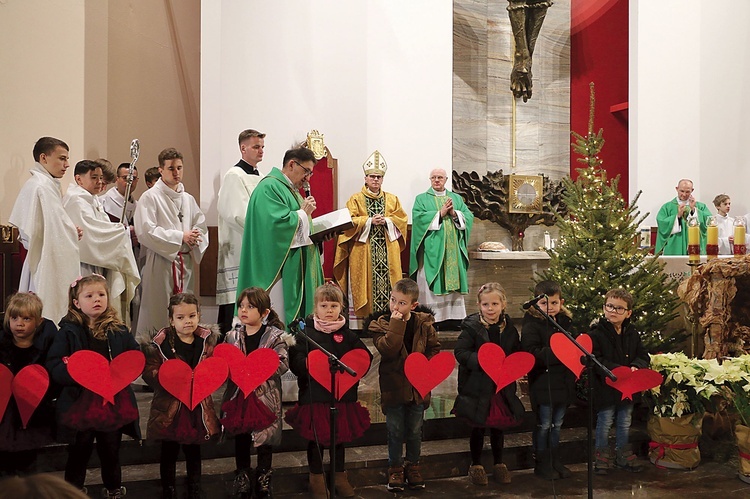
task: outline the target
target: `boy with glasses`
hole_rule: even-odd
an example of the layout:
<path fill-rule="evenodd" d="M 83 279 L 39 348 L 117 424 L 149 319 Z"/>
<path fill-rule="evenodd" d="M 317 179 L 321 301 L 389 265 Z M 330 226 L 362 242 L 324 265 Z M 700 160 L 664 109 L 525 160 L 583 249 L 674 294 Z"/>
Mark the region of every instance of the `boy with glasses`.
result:
<path fill-rule="evenodd" d="M 620 392 L 606 384 L 604 377 L 599 371 L 589 378 L 593 384 L 594 406 L 598 411 L 595 438 L 596 451 L 595 472 L 601 475 L 606 475 L 611 466 L 633 472 L 640 472 L 644 468 L 636 463 L 636 457 L 628 445 L 628 439 L 633 407 L 633 400 L 623 400 Z M 649 367 L 650 357 L 630 320 L 634 299 L 626 289 L 618 288 L 609 291 L 605 294 L 604 316 L 594 323 L 589 334 L 592 339 L 594 355 L 610 370 L 624 365 L 634 370 Z M 608 435 L 616 417 L 616 450 L 614 464 L 609 451 Z"/>

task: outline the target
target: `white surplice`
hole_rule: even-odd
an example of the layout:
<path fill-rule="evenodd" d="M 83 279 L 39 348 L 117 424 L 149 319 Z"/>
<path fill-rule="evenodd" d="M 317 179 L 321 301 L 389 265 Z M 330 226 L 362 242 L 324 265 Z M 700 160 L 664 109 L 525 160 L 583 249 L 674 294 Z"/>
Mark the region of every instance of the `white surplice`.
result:
<path fill-rule="evenodd" d="M 218 253 L 216 303 L 220 305 L 234 303 L 237 295 L 237 282 L 245 221 L 248 203 L 253 190 L 261 179 L 260 175 L 247 174 L 243 169 L 237 166 L 232 166 L 226 173 L 219 191 L 217 204 L 218 216 Z"/>
<path fill-rule="evenodd" d="M 141 302 L 136 330 L 138 340 L 146 340 L 154 330 L 158 330 L 168 324 L 167 308 L 170 296 L 177 292 L 193 292 L 192 282 L 194 262 L 199 264 L 208 246 L 208 233 L 204 215 L 194 198 L 184 190 L 184 186 L 180 183 L 176 191 L 169 188 L 160 178 L 152 187 L 142 194 L 137 204 L 134 219 L 135 232 L 141 245 L 141 253 L 145 253 L 145 263 L 143 273 Z M 182 243 L 184 232 L 199 228 L 203 240 L 192 248 Z"/>
<path fill-rule="evenodd" d="M 120 315 L 121 319 L 129 324 L 129 307 L 140 279 L 137 265 L 133 252 L 128 228 L 119 223 L 111 222 L 98 197 L 94 196 L 79 185 L 71 185 L 63 199 L 63 206 L 74 224 L 82 229 L 83 235 L 79 243 L 81 266 L 81 275 L 85 275 L 84 266 L 102 267 L 110 288 L 110 303 Z"/>
<path fill-rule="evenodd" d="M 120 194 L 116 187 L 112 187 L 99 197 L 105 212 L 118 220 L 120 220 L 122 216 L 125 199 L 123 194 Z M 133 200 L 128 202 L 125 211 L 126 219 L 130 222 L 132 222 L 136 204 L 137 203 Z"/>
<path fill-rule="evenodd" d="M 23 265 L 19 287 L 20 292 L 34 291 L 43 302 L 43 316 L 57 323 L 66 315 L 68 307 L 68 291 L 70 284 L 79 276 L 79 250 L 77 228 L 63 208 L 60 181 L 52 176 L 41 164 L 36 163 L 30 171 L 32 177 L 24 184 L 18 196 L 9 219 L 10 223 L 18 228 L 20 241 L 28 252 Z"/>

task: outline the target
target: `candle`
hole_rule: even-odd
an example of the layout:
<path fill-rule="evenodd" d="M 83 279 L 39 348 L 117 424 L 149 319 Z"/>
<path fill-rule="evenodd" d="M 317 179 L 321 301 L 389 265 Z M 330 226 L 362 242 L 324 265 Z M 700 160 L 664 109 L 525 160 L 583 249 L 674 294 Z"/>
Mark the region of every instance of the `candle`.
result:
<path fill-rule="evenodd" d="M 709 225 L 707 228 L 707 245 L 706 247 L 707 259 L 711 260 L 718 256 L 718 227 L 715 225 Z"/>
<path fill-rule="evenodd" d="M 699 230 L 700 230 L 698 226 L 688 226 L 688 245 L 700 245 L 700 234 Z"/>
<path fill-rule="evenodd" d="M 700 260 L 700 229 L 697 225 L 689 224 L 687 231 L 688 233 L 688 247 L 687 247 L 689 259 L 688 258 L 689 263 L 698 263 Z"/>
<path fill-rule="evenodd" d="M 739 224 L 734 226 L 734 255 L 742 255 L 746 254 L 745 233 L 746 231 L 744 225 Z"/>

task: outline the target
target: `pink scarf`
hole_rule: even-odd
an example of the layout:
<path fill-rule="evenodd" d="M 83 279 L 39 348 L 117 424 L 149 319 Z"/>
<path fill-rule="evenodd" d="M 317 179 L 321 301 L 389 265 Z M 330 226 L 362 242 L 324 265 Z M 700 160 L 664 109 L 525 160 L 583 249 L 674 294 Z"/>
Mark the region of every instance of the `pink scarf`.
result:
<path fill-rule="evenodd" d="M 345 318 L 340 314 L 338 319 L 334 321 L 327 321 L 320 319 L 314 315 L 313 317 L 314 321 L 314 325 L 315 329 L 324 333 L 329 334 L 333 332 L 337 331 L 344 326 L 345 322 Z"/>

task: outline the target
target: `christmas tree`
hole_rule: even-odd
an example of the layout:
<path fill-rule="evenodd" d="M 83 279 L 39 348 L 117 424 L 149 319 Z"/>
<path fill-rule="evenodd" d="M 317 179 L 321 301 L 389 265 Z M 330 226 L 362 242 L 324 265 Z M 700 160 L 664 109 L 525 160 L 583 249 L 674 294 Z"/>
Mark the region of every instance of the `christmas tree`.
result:
<path fill-rule="evenodd" d="M 574 151 L 582 157 L 576 159 L 586 166 L 578 169 L 576 182 L 569 178 L 564 179 L 565 189 L 563 201 L 568 210 L 566 216 L 558 216 L 556 225 L 559 229 L 559 245 L 550 251 L 550 266 L 537 280 L 553 280 L 561 285 L 566 306 L 573 312 L 573 331 L 580 332 L 587 331 L 592 320 L 602 315 L 605 294 L 609 289 L 621 287 L 629 291 L 635 299 L 631 320 L 649 350 L 665 349 L 666 344 L 683 338 L 673 336 L 666 340 L 661 332 L 676 315 L 675 311 L 678 301 L 675 282 L 663 272 L 664 264 L 656 258 L 647 258 L 649 248 L 639 248 L 636 243 L 639 226 L 648 214 L 641 216 L 637 206 L 640 190 L 628 205 L 618 190 L 619 176 L 609 181 L 598 156 L 604 144 L 603 129 L 594 134 L 594 88 L 592 82 L 588 131 L 586 137 L 572 131 L 575 141 L 572 145 Z"/>

